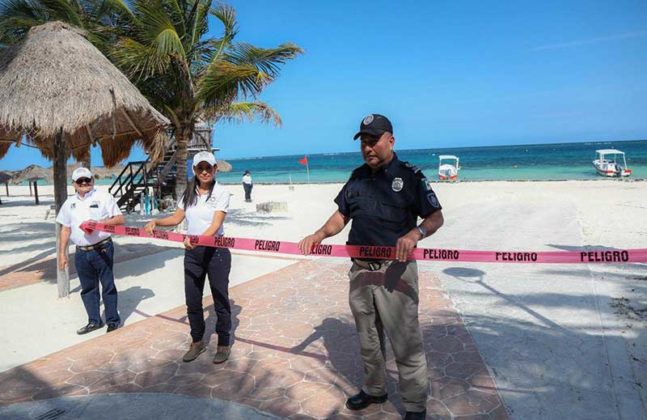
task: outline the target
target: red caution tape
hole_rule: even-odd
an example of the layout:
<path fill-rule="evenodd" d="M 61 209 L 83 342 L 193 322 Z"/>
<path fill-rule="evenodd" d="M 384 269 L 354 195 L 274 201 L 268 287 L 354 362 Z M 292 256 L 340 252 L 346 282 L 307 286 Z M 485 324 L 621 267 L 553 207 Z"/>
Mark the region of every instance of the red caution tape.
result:
<path fill-rule="evenodd" d="M 647 249 L 583 249 L 576 251 L 551 251 L 541 252 L 519 251 L 481 251 L 431 248 L 416 248 L 412 254 L 412 259 L 420 261 L 445 261 L 499 263 L 552 263 L 563 264 L 586 263 L 647 263 Z M 94 222 L 85 222 L 80 226 L 84 229 L 96 230 L 119 235 L 139 237 L 149 237 L 181 243 L 188 237 L 191 243 L 195 245 L 282 254 L 302 255 L 297 243 L 284 241 L 227 237 L 214 237 L 189 235 L 159 230 L 154 230 L 152 235 L 147 233 L 141 228 L 118 225 L 107 225 Z M 335 245 L 321 244 L 313 248 L 311 256 L 344 257 L 366 259 L 394 259 L 395 247 L 374 246 Z"/>

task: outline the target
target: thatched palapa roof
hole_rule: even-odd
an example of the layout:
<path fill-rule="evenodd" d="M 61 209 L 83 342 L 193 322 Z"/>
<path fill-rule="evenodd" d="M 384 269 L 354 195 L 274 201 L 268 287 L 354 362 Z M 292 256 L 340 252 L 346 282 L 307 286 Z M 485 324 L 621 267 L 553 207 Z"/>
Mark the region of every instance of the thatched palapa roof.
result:
<path fill-rule="evenodd" d="M 31 29 L 23 42 L 5 49 L 0 57 L 0 159 L 6 154 L 11 142 L 18 141 L 25 135 L 27 143 L 38 147 L 46 157 L 53 159 L 53 138 L 62 128 L 64 135 L 64 141 L 69 145 L 71 154 L 78 160 L 87 159 L 90 144 L 100 141 L 104 163 L 111 166 L 126 158 L 135 142 L 140 142 L 147 151 L 153 145 L 162 125 L 168 124 L 168 120 L 151 106 L 145 98 L 129 80 L 95 47 L 88 41 L 81 30 L 61 22 L 50 22 Z"/>
<path fill-rule="evenodd" d="M 228 162 L 224 160 L 217 160 L 218 171 L 221 172 L 230 172 L 232 169 L 232 165 Z"/>
<path fill-rule="evenodd" d="M 13 178 L 13 174 L 9 172 L 4 171 L 0 171 L 0 183 L 7 183 Z"/>
<path fill-rule="evenodd" d="M 15 184 L 21 183 L 26 180 L 32 181 L 41 179 L 50 182 L 53 180 L 53 174 L 51 169 L 47 169 L 42 167 L 38 165 L 33 164 L 28 166 L 14 175 L 11 181 Z"/>

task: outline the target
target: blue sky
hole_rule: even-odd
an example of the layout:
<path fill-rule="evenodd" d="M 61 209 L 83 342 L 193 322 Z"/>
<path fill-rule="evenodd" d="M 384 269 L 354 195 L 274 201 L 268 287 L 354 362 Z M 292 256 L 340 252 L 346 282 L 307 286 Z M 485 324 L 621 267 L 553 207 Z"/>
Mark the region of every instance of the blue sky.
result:
<path fill-rule="evenodd" d="M 647 2 L 641 1 L 382 1 L 284 1 L 242 0 L 230 2 L 237 10 L 239 25 L 238 40 L 269 48 L 290 40 L 305 49 L 305 54 L 284 66 L 281 77 L 264 92 L 260 99 L 274 107 L 283 117 L 283 126 L 279 128 L 258 123 L 218 124 L 214 131 L 214 146 L 221 148 L 220 157 L 227 159 L 258 156 L 355 151 L 358 145 L 351 140 L 363 116 L 374 111 L 388 116 L 393 122 L 397 148 L 402 149 L 544 143 L 596 140 L 647 139 Z M 28 162 L 51 166 L 37 151 L 13 148 L 0 163 L 0 169 L 23 168 Z"/>

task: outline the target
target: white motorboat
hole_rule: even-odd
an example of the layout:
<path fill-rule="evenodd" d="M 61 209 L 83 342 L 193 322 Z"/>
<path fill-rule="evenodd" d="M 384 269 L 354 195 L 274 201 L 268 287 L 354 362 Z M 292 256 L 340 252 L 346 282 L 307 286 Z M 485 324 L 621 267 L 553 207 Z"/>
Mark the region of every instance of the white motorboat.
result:
<path fill-rule="evenodd" d="M 439 159 L 438 176 L 441 181 L 456 181 L 458 178 L 458 173 L 460 169 L 459 162 L 459 157 L 452 155 L 439 155 Z"/>
<path fill-rule="evenodd" d="M 632 172 L 627 166 L 624 152 L 614 149 L 601 149 L 596 151 L 598 158 L 592 162 L 598 174 L 603 176 L 612 177 L 623 177 L 630 176 Z"/>

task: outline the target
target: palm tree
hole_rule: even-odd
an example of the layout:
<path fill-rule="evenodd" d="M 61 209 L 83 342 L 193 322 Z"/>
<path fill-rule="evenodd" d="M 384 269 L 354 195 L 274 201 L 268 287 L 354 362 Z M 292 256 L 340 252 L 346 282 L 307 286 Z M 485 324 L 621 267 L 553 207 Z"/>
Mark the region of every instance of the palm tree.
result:
<path fill-rule="evenodd" d="M 281 65 L 303 52 L 298 46 L 290 43 L 267 49 L 234 42 L 237 32 L 235 11 L 232 7 L 220 4 L 212 9 L 210 0 L 137 0 L 132 7 L 132 25 L 126 26 L 110 53 L 114 61 L 140 89 L 153 105 L 171 120 L 177 143 L 177 178 L 176 191 L 179 197 L 186 187 L 186 173 L 187 145 L 193 134 L 197 119 L 206 119 L 214 122 L 223 119 L 244 119 L 256 116 L 267 122 L 280 123 L 280 118 L 271 108 L 257 99 L 264 88 L 278 77 Z M 208 16 L 214 16 L 223 26 L 220 38 L 208 37 Z"/>
<path fill-rule="evenodd" d="M 172 124 L 177 146 L 177 174 L 176 194 L 181 194 L 186 186 L 187 145 L 193 134 L 196 121 L 202 118 L 213 124 L 221 120 L 248 120 L 256 117 L 265 122 L 281 123 L 280 117 L 272 108 L 257 99 L 264 88 L 278 77 L 281 66 L 303 51 L 291 42 L 268 49 L 234 41 L 237 34 L 236 14 L 232 7 L 220 4 L 212 8 L 212 0 L 136 0 L 132 3 L 124 0 L 0 0 L 0 46 L 16 42 L 33 26 L 49 20 L 62 20 L 85 29 L 89 39 L 125 73 L 147 98 L 152 105 L 168 117 Z M 222 25 L 221 37 L 213 37 L 208 34 L 210 15 Z"/>

